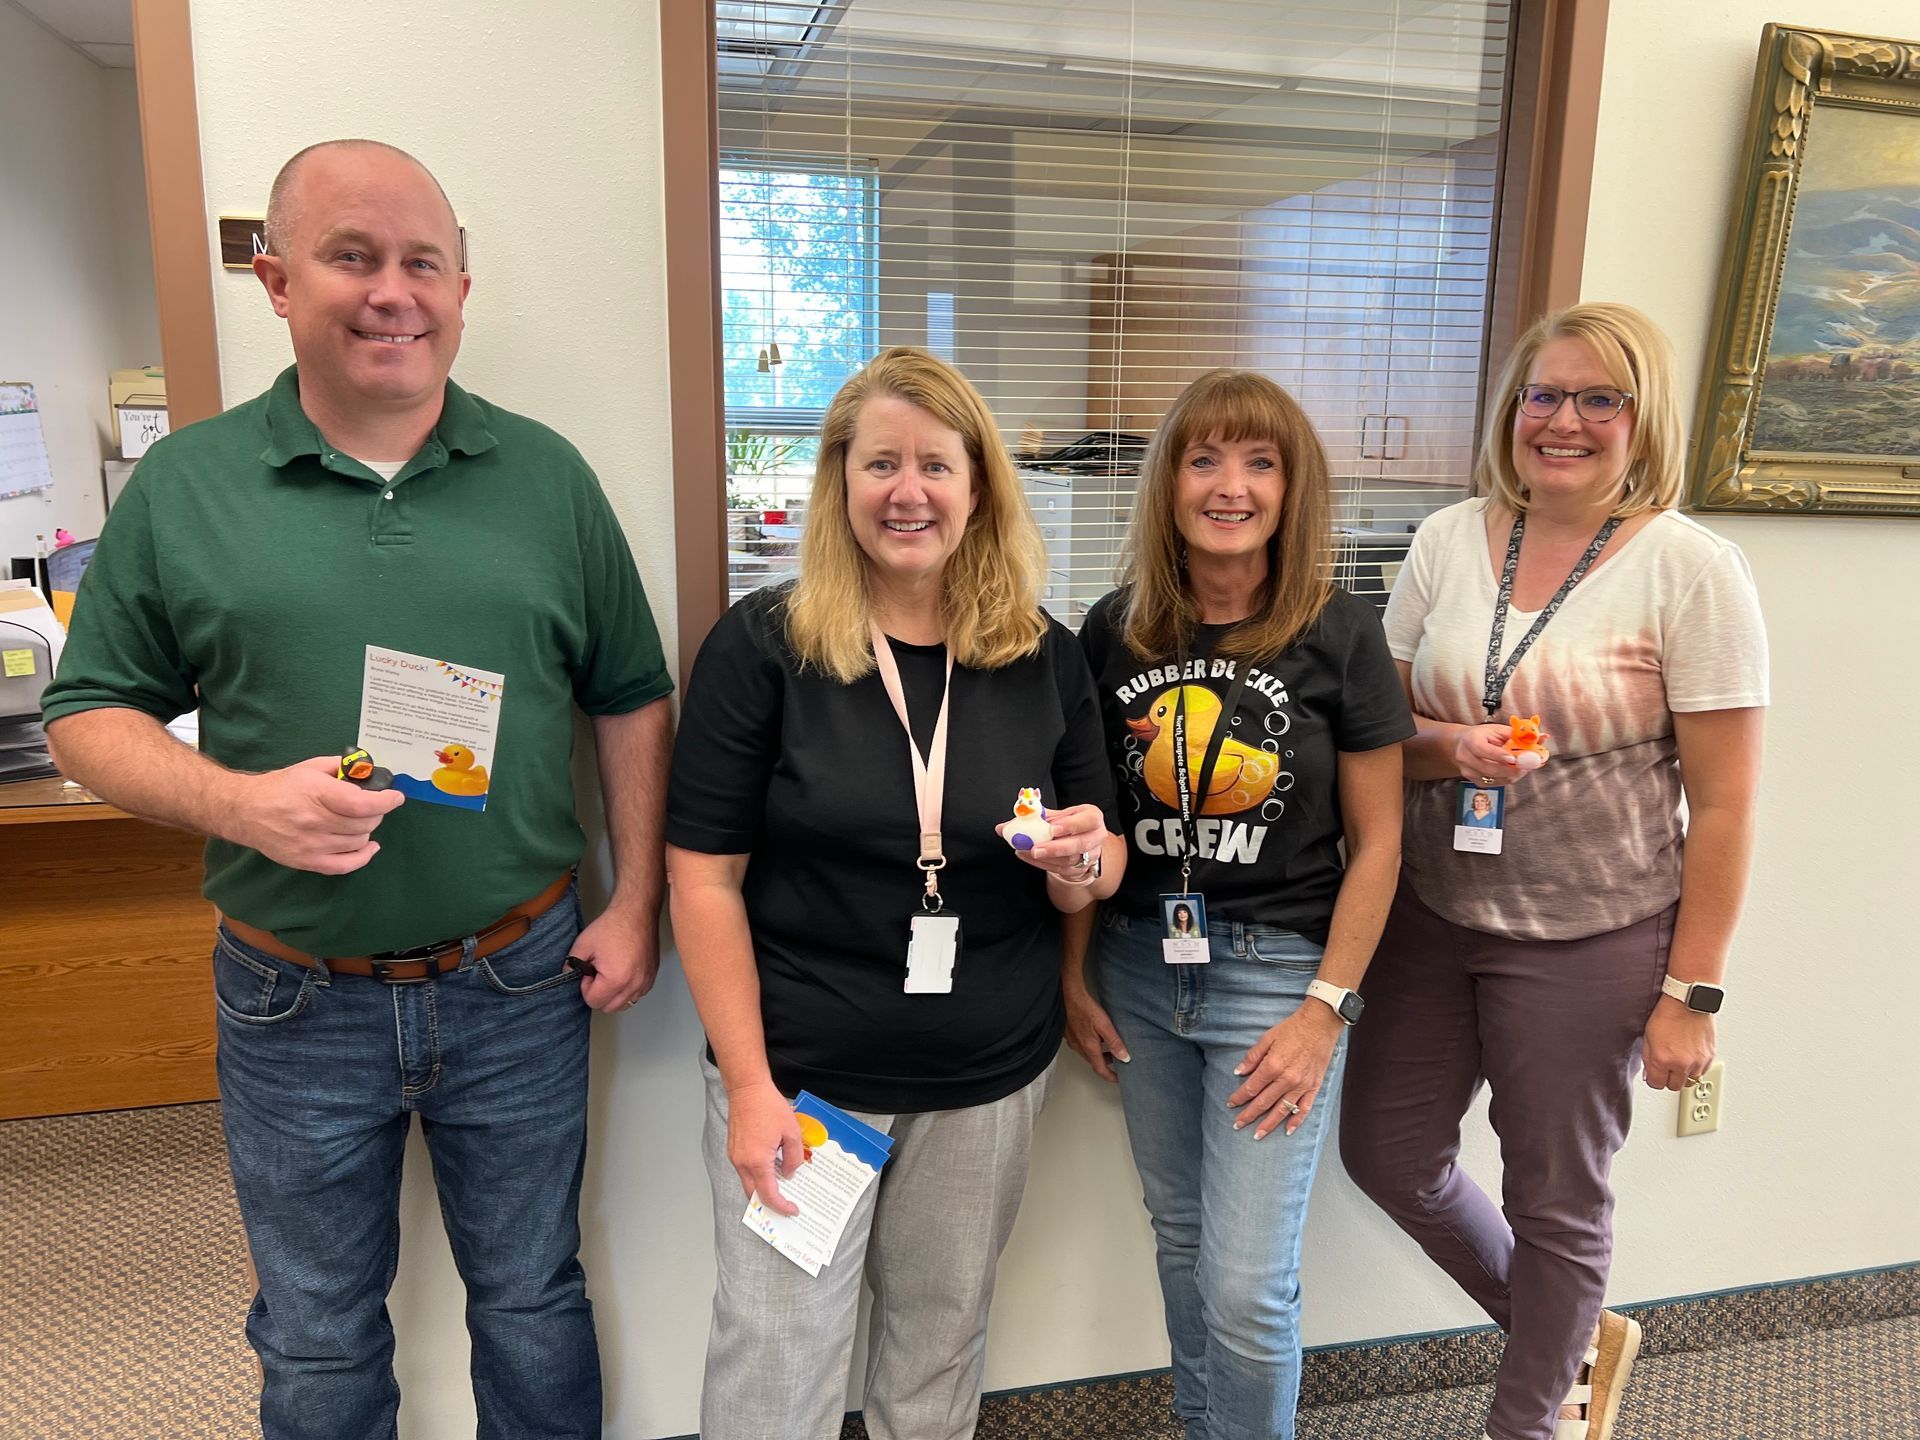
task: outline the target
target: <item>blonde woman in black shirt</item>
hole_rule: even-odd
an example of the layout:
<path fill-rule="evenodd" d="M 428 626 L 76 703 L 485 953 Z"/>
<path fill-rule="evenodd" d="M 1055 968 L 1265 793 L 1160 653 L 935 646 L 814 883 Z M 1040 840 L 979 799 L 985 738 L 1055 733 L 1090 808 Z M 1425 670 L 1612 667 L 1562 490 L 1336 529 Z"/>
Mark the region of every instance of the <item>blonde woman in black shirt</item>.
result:
<path fill-rule="evenodd" d="M 984 401 L 956 371 L 922 350 L 883 353 L 843 387 L 826 415 L 796 584 L 763 590 L 737 604 L 704 643 L 687 694 L 671 780 L 667 834 L 673 917 L 685 970 L 709 1038 L 705 1155 L 712 1190 L 719 1275 L 702 1404 L 704 1440 L 832 1440 L 840 1431 L 863 1272 L 875 1293 L 864 1415 L 875 1440 L 958 1440 L 974 1431 L 994 1270 L 1025 1185 L 1029 1139 L 1065 1022 L 1058 981 L 1059 915 L 1111 893 L 1125 869 L 1091 681 L 1073 638 L 1038 607 L 1045 549 Z M 779 1187 L 805 1154 L 790 1099 L 803 1088 L 892 1135 L 892 1155 L 861 1199 L 830 1263 L 811 1276 L 740 1223 L 749 1194 L 780 1214 L 794 1209 Z M 1023 787 L 1040 789 L 1053 836 L 1017 852 L 996 833 Z M 908 947 L 915 916 L 961 919 L 951 972 Z"/>

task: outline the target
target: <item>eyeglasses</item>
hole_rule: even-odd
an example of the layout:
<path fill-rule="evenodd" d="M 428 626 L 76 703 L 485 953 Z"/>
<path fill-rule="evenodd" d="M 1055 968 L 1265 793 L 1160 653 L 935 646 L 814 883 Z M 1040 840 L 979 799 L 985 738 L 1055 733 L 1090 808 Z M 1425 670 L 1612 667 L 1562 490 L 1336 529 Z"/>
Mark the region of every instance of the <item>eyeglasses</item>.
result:
<path fill-rule="evenodd" d="M 1593 423 L 1605 423 L 1616 419 L 1635 397 L 1630 393 L 1611 387 L 1592 387 L 1572 392 L 1548 385 L 1521 385 L 1516 391 L 1521 412 L 1533 418 L 1548 419 L 1556 415 L 1565 401 L 1572 398 L 1579 417 Z"/>

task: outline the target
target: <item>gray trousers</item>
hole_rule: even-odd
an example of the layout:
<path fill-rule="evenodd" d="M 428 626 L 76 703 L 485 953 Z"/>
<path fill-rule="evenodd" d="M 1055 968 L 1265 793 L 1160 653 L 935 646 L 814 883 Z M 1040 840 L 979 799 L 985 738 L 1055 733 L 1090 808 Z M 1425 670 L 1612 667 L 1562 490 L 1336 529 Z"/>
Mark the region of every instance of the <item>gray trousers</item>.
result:
<path fill-rule="evenodd" d="M 980 1401 L 987 1324 L 998 1259 L 1010 1234 L 1027 1178 L 1031 1137 L 1052 1070 L 1001 1101 L 959 1110 L 897 1115 L 851 1112 L 895 1139 L 891 1157 L 852 1215 L 832 1261 L 813 1278 L 741 1223 L 746 1202 L 737 1173 L 727 1159 L 727 1099 L 718 1071 L 703 1058 L 707 1103 L 702 1149 L 714 1201 L 717 1283 L 701 1403 L 701 1440 L 836 1440 L 842 1426 L 863 1278 L 873 1291 L 863 1413 L 872 1440 L 965 1440 L 974 1432 Z"/>

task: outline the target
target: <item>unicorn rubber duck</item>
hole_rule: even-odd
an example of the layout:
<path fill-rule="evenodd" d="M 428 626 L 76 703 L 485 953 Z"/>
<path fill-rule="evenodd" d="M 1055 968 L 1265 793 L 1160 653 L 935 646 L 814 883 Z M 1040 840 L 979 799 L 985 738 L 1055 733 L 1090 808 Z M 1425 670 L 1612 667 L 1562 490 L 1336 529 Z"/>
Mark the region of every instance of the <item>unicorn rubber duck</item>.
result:
<path fill-rule="evenodd" d="M 1014 809 L 1014 818 L 1001 827 L 1002 836 L 1015 850 L 1024 852 L 1031 849 L 1035 844 L 1052 838 L 1052 828 L 1046 819 L 1039 788 L 1025 787 L 1018 792 Z"/>

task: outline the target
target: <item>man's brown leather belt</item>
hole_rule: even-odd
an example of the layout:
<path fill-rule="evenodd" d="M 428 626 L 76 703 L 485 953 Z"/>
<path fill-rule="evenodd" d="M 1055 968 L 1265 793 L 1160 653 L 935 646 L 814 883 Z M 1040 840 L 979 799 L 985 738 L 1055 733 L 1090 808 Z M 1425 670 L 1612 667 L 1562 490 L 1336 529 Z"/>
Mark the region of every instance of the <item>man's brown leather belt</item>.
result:
<path fill-rule="evenodd" d="M 389 984 L 420 983 L 459 968 L 467 936 L 428 945 L 367 956 L 325 957 L 324 964 L 329 973 L 370 977 Z M 473 933 L 475 959 L 487 957 L 526 936 L 534 919 L 545 913 L 566 894 L 574 876 L 568 871 L 538 895 L 508 910 L 500 919 Z M 250 946 L 281 959 L 312 969 L 321 962 L 314 956 L 288 946 L 271 933 L 222 914 L 220 921 L 232 934 Z"/>

